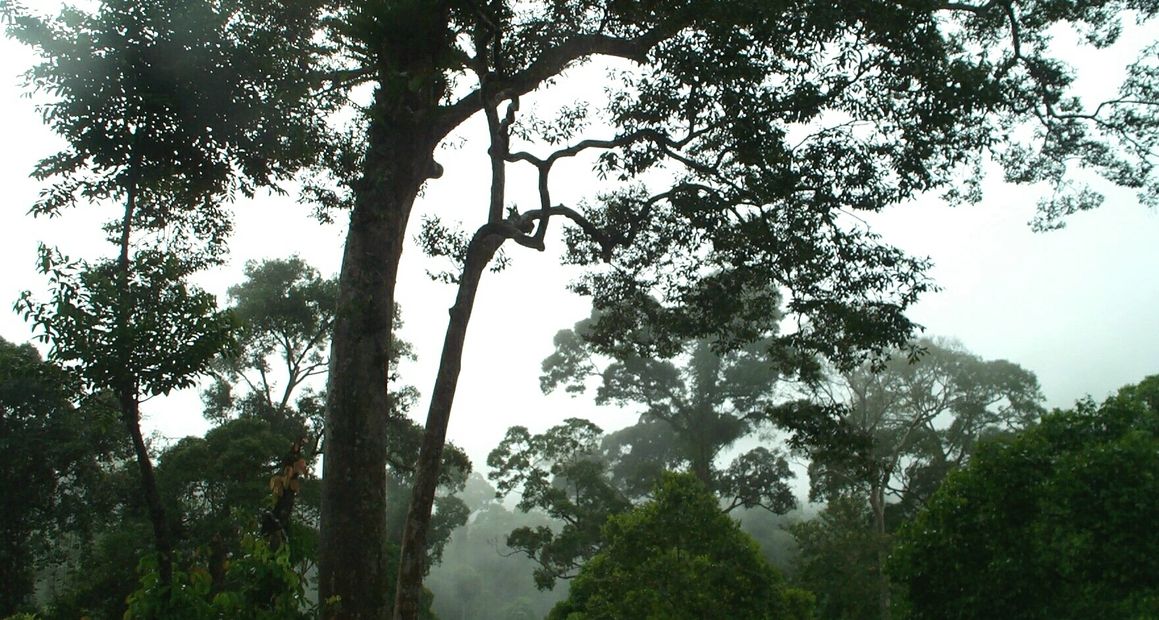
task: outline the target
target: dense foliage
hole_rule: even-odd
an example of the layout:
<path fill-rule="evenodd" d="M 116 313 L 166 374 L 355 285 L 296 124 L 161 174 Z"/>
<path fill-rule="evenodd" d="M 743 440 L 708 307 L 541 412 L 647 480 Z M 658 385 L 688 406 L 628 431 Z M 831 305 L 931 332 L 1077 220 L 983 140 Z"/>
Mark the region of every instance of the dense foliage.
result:
<path fill-rule="evenodd" d="M 892 573 L 907 587 L 912 618 L 1141 618 L 1159 615 L 1159 540 L 1150 527 L 1159 511 L 1159 376 L 1151 376 L 1097 405 L 1089 400 L 1078 403 L 1073 410 L 1053 412 L 1028 431 L 984 444 L 965 468 L 951 475 L 910 525 L 902 530 L 892 561 Z"/>
<path fill-rule="evenodd" d="M 822 618 L 860 617 L 863 601 L 849 593 L 864 588 L 870 575 L 877 580 L 878 617 L 889 620 L 892 588 L 884 568 L 892 531 L 919 508 L 948 473 L 968 462 L 978 442 L 986 437 L 1023 428 L 1040 414 L 1042 396 L 1034 374 L 1007 360 L 985 360 L 948 341 L 920 339 L 910 347 L 923 353 L 912 360 L 898 350 L 892 359 L 876 367 L 869 364 L 839 372 L 813 387 L 810 404 L 793 403 L 775 409 L 772 417 L 791 431 L 790 444 L 809 459 L 810 497 L 831 502 L 818 521 L 794 529 L 801 551 L 799 562 L 801 583 L 818 594 Z M 833 580 L 834 564 L 854 573 L 851 582 Z"/>
<path fill-rule="evenodd" d="M 31 605 L 37 567 L 51 562 L 66 544 L 89 545 L 110 504 L 108 461 L 122 460 L 128 456 L 128 447 L 119 431 L 115 405 L 103 396 L 84 397 L 76 379 L 52 364 L 44 362 L 31 345 L 17 346 L 0 338 L 0 480 L 5 488 L 0 506 L 0 584 L 0 618 Z"/>
<path fill-rule="evenodd" d="M 665 474 L 655 488 L 653 500 L 629 512 L 611 518 L 604 527 L 605 547 L 587 563 L 572 583 L 568 598 L 554 608 L 548 618 L 562 620 L 633 618 L 662 619 L 687 619 L 717 617 L 767 619 L 779 618 L 803 620 L 810 617 L 811 596 L 786 587 L 780 575 L 762 557 L 754 541 L 740 530 L 738 524 L 720 511 L 712 494 L 692 475 Z"/>

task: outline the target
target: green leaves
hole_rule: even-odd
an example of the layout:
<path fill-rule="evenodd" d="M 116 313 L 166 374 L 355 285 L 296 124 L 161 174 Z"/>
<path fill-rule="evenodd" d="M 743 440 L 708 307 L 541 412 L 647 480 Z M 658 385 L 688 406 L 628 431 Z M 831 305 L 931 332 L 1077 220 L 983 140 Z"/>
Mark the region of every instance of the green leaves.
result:
<path fill-rule="evenodd" d="M 1127 618 L 1146 617 L 1159 611 L 1159 594 L 1154 585 L 1159 574 L 1159 550 L 1154 537 L 1138 526 L 1156 515 L 1159 486 L 1159 411 L 1147 397 L 1157 381 L 1152 376 L 1096 407 L 1090 402 L 1045 416 L 1040 424 L 1014 437 L 985 444 L 968 467 L 950 476 L 911 525 L 902 531 L 890 571 L 908 586 L 913 618 L 964 617 L 1082 618 L 1087 617 Z"/>
<path fill-rule="evenodd" d="M 697 618 L 716 617 L 745 618 L 811 618 L 810 609 L 792 608 L 802 600 L 796 599 L 792 605 L 778 573 L 764 561 L 754 540 L 741 532 L 737 524 L 720 511 L 712 494 L 690 475 L 667 474 L 656 484 L 653 500 L 629 512 L 610 518 L 604 529 L 606 543 L 603 550 L 587 564 L 573 582 L 568 598 L 554 609 L 548 618 Z"/>
<path fill-rule="evenodd" d="M 220 589 L 214 589 L 211 574 L 205 567 L 197 566 L 175 574 L 174 596 L 158 582 L 156 562 L 150 558 L 143 559 L 139 568 L 141 587 L 129 596 L 125 620 L 165 617 L 183 620 L 233 619 L 277 620 L 304 619 L 316 617 L 316 611 L 306 596 L 305 580 L 293 567 L 290 560 L 290 546 L 284 545 L 274 552 L 260 539 L 248 536 L 243 540 L 242 551 L 232 558 Z"/>
<path fill-rule="evenodd" d="M 177 257 L 154 251 L 143 251 L 134 257 L 127 285 L 119 284 L 116 263 L 107 260 L 91 264 L 71 260 L 56 251 L 41 247 L 41 264 L 50 280 L 49 302 L 38 302 L 26 293 L 16 307 L 42 331 L 42 337 L 53 345 L 49 356 L 76 372 L 92 390 L 119 389 L 127 384 L 137 386 L 146 395 L 164 394 L 193 384 L 197 376 L 205 371 L 213 357 L 232 343 L 233 317 L 217 310 L 215 297 L 183 282 L 188 267 Z"/>
<path fill-rule="evenodd" d="M 288 176 L 311 159 L 322 129 L 321 102 L 304 99 L 314 85 L 307 72 L 320 50 L 313 41 L 317 3 L 190 2 L 110 0 L 93 12 L 67 7 L 57 19 L 41 18 L 16 5 L 5 6 L 9 35 L 39 50 L 44 60 L 27 73 L 28 86 L 53 97 L 41 110 L 46 122 L 69 143 L 68 149 L 41 162 L 34 175 L 41 179 L 58 179 L 34 209 L 52 215 L 81 197 L 91 200 L 123 196 L 129 184 L 138 184 L 157 197 L 158 208 L 179 210 L 217 201 L 236 190 L 247 194 Z"/>

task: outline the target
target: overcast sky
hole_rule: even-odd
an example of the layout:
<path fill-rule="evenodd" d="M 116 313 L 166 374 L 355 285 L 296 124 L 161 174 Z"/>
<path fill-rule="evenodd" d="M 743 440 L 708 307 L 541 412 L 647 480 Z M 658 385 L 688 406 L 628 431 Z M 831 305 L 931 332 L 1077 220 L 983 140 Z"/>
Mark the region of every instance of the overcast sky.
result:
<path fill-rule="evenodd" d="M 1130 193 L 1112 193 L 1101 210 L 1072 217 L 1064 230 L 1043 234 L 1033 233 L 1028 226 L 1037 197 L 1035 188 L 1009 188 L 995 181 L 986 183 L 986 200 L 979 206 L 950 209 L 931 199 L 892 209 L 871 223 L 888 240 L 915 255 L 930 256 L 936 264 L 931 274 L 943 290 L 927 295 L 911 314 L 932 335 L 952 337 L 983 358 L 1007 358 L 1037 373 L 1050 406 L 1066 406 L 1088 393 L 1098 399 L 1159 369 L 1159 215 L 1138 205 Z M 479 466 L 510 424 L 524 424 L 538 431 L 568 416 L 584 416 L 609 429 L 633 422 L 633 416 L 562 396 L 543 397 L 537 386 L 540 361 L 551 352 L 552 334 L 588 314 L 586 302 L 564 290 L 569 277 L 552 254 L 509 247 L 514 263 L 505 273 L 485 275 L 468 337 L 461 381 L 449 432 L 451 440 L 466 448 Z M 19 343 L 30 339 L 30 328 L 9 309 L 22 290 L 43 291 L 44 283 L 34 270 L 37 243 L 46 242 L 78 256 L 112 255 L 98 226 L 115 212 L 95 207 L 76 210 L 56 220 L 35 220 L 25 214 L 41 185 L 27 177 L 36 161 L 59 148 L 59 141 L 41 125 L 32 101 L 21 96 L 18 74 L 29 66 L 34 57 L 5 38 L 0 41 L 0 177 L 4 207 L 0 220 L 0 336 Z M 230 264 L 201 281 L 219 296 L 239 279 L 245 260 L 299 255 L 328 276 L 339 266 L 345 222 L 321 227 L 293 199 L 264 197 L 237 205 L 237 227 Z M 404 378 L 427 395 L 431 386 L 454 289 L 430 282 L 424 274 L 431 262 L 413 248 L 404 257 L 397 291 L 406 325 L 402 335 L 416 347 L 420 360 L 403 368 Z M 478 142 L 440 156 L 448 174 L 428 187 L 412 221 L 414 231 L 423 213 L 460 214 L 474 227 L 486 204 L 485 154 Z M 146 404 L 147 425 L 169 438 L 205 430 L 195 392 Z M 1084 61 L 1089 88 L 1099 89 L 1116 76 L 1103 58 Z M 590 187 L 554 187 L 556 200 L 575 201 Z M 413 414 L 425 417 L 425 400 Z"/>

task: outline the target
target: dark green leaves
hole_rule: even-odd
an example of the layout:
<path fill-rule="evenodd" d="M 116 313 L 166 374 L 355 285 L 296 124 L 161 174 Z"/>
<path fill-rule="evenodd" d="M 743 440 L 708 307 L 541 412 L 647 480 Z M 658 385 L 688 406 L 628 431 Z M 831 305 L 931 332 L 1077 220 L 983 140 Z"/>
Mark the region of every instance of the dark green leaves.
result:
<path fill-rule="evenodd" d="M 134 258 L 127 286 L 120 286 L 115 263 L 106 260 L 92 264 L 70 260 L 54 250 L 42 248 L 40 259 L 51 284 L 49 301 L 39 303 L 26 293 L 17 308 L 40 329 L 52 346 L 51 356 L 76 372 L 92 390 L 135 386 L 143 395 L 156 395 L 191 386 L 213 358 L 232 342 L 232 316 L 217 310 L 215 297 L 182 281 L 188 270 L 178 258 L 158 252 L 141 252 Z"/>
<path fill-rule="evenodd" d="M 42 160 L 34 175 L 41 179 L 57 179 L 34 208 L 36 212 L 54 214 L 79 198 L 94 200 L 122 196 L 131 183 L 157 198 L 157 209 L 186 209 L 217 201 L 237 190 L 245 193 L 287 177 L 312 158 L 322 126 L 319 103 L 303 99 L 314 85 L 310 64 L 320 49 L 312 42 L 316 4 L 308 2 L 253 3 L 247 0 L 176 2 L 167 0 L 115 1 L 103 2 L 94 13 L 68 7 L 55 19 L 40 18 L 17 6 L 5 6 L 9 35 L 37 49 L 44 60 L 27 73 L 29 87 L 51 96 L 42 109 L 46 123 L 69 142 L 66 150 Z"/>
<path fill-rule="evenodd" d="M 963 617 L 1088 618 L 1146 618 L 1159 612 L 1159 593 L 1154 586 L 1159 575 L 1157 539 L 1146 527 L 1158 510 L 1159 456 L 1155 402 L 1156 377 L 1150 377 L 1098 406 L 1088 401 L 1044 417 L 1040 424 L 1012 438 L 985 444 L 968 467 L 952 475 L 908 528 L 903 531 L 890 571 L 908 586 L 913 618 Z"/>
<path fill-rule="evenodd" d="M 740 530 L 738 524 L 719 511 L 714 496 L 691 476 L 667 474 L 656 484 L 653 500 L 629 512 L 611 518 L 603 530 L 607 546 L 586 565 L 572 584 L 568 599 L 557 605 L 548 618 L 697 618 L 718 617 L 762 619 L 811 617 L 808 598 L 790 594 L 782 584 L 780 575 L 764 561 L 754 541 Z"/>

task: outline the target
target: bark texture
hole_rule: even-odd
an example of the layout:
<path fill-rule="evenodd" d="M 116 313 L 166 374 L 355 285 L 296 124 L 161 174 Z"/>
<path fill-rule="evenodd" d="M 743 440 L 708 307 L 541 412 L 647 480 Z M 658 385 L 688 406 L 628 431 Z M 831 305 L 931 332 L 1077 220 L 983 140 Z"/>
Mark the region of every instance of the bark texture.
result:
<path fill-rule="evenodd" d="M 390 572 L 386 555 L 386 487 L 389 348 L 396 276 L 409 216 L 421 184 L 437 170 L 431 156 L 438 141 L 430 133 L 431 122 L 420 113 L 399 111 L 403 106 L 382 89 L 376 94 L 375 109 L 379 112 L 371 123 L 365 173 L 356 193 L 339 280 L 339 297 L 331 350 L 324 452 L 319 570 L 322 601 L 335 601 L 327 610 L 328 618 L 379 619 L 389 617 Z"/>

